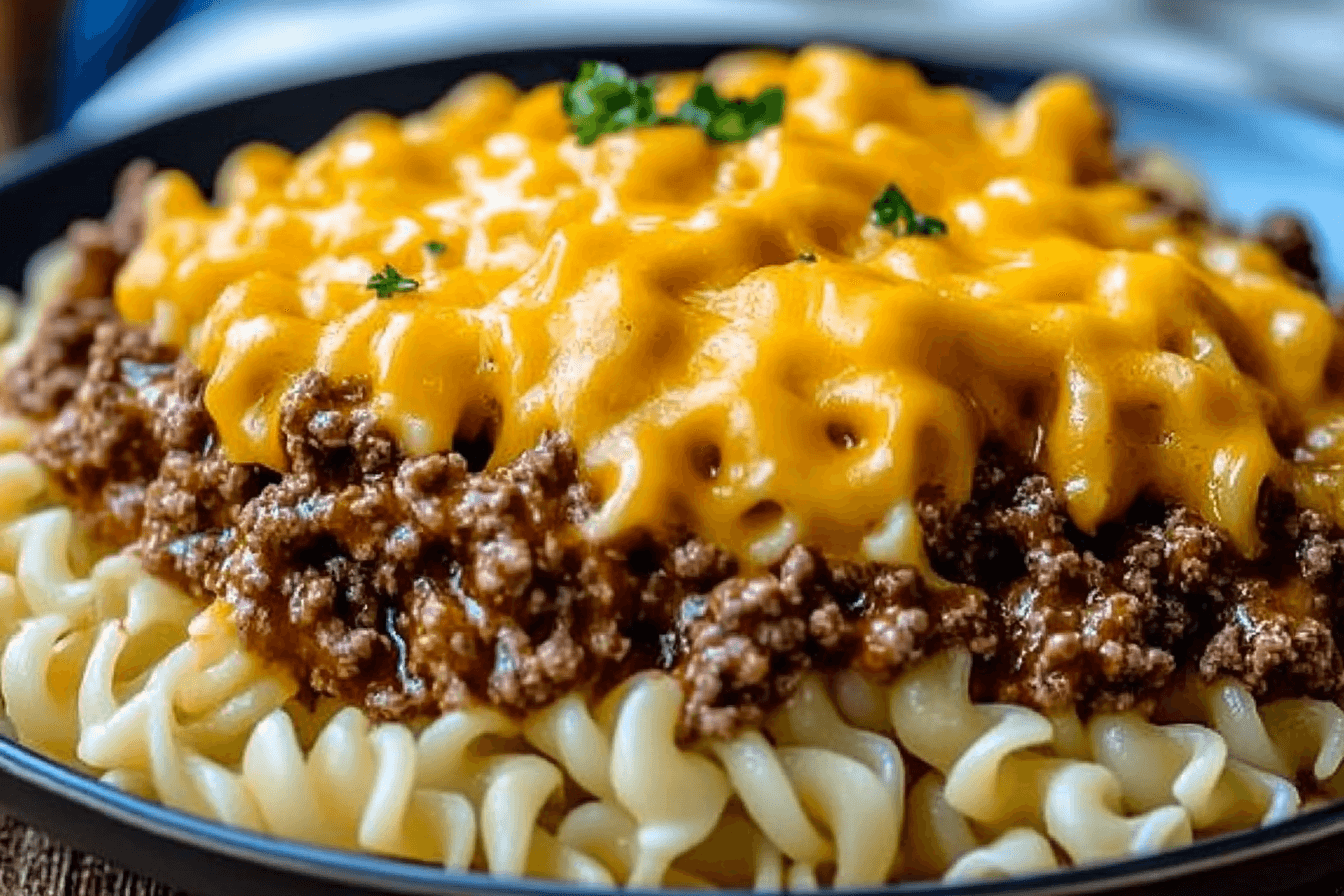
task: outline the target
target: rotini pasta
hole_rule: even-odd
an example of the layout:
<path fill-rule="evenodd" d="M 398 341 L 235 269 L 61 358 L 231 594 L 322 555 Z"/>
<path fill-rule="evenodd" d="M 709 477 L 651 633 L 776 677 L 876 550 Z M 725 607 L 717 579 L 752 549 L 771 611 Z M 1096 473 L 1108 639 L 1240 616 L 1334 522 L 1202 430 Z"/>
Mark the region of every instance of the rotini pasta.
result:
<path fill-rule="evenodd" d="M 1147 811 L 1163 805 L 1180 805 L 1187 810 L 1195 831 L 1234 829 L 1281 820 L 1296 811 L 1300 800 L 1295 786 L 1288 780 L 1229 757 L 1227 746 L 1219 733 L 1194 724 L 1151 725 L 1132 714 L 1100 714 L 1089 722 L 1088 729 L 1096 759 L 1110 769 L 1122 783 L 1126 806 L 1133 811 Z"/>
<path fill-rule="evenodd" d="M 1187 843 L 1191 830 L 1207 833 L 1276 821 L 1296 811 L 1300 799 L 1290 777 L 1309 773 L 1328 787 L 1339 774 L 1343 712 L 1322 700 L 1281 700 L 1258 708 L 1242 687 L 1226 682 L 1190 686 L 1172 700 L 1197 703 L 1211 727 L 1193 723 L 1154 725 L 1131 713 L 1097 714 L 1084 725 L 1068 714 L 1048 718 L 1021 707 L 972 703 L 967 696 L 970 655 L 954 648 L 919 664 L 885 688 L 853 674 L 808 678 L 763 729 L 687 751 L 673 736 L 681 689 L 659 673 L 640 676 L 598 702 L 575 692 L 520 721 L 486 708 L 449 713 L 427 725 L 373 724 L 355 707 L 310 714 L 289 702 L 295 688 L 286 676 L 245 652 L 220 606 L 200 611 L 185 594 L 143 573 L 134 557 L 118 553 L 92 561 L 62 506 L 35 507 L 44 491 L 41 473 L 20 455 L 0 456 L 0 476 L 13 496 L 0 533 L 0 624 L 7 633 L 0 672 L 6 715 L 18 738 L 99 774 L 107 783 L 219 820 L 309 841 L 502 874 L 536 874 L 589 883 L 748 885 L 764 889 L 859 885 L 909 876 L 973 881 L 1057 867 L 1056 850 L 1080 863 Z M 906 754 L 933 768 L 907 785 Z"/>
<path fill-rule="evenodd" d="M 891 720 L 901 745 L 946 776 L 942 794 L 947 804 L 968 818 L 994 829 L 1027 825 L 1044 830 L 1075 862 L 1084 862 L 1176 846 L 1191 839 L 1190 822 L 1183 809 L 1169 805 L 1129 818 L 1120 813 L 1121 784 L 1104 766 L 1040 752 L 1054 741 L 1055 728 L 1047 718 L 1019 706 L 972 704 L 968 696 L 970 654 L 952 649 L 904 674 L 891 691 Z"/>

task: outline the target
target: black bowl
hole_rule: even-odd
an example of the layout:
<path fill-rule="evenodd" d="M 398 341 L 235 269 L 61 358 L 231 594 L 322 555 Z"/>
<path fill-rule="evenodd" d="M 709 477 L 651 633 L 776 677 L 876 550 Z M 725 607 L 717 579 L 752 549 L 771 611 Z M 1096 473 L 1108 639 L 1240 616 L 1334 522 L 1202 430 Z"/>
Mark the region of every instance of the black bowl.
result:
<path fill-rule="evenodd" d="M 246 140 L 266 139 L 296 150 L 310 144 L 348 113 L 369 107 L 403 113 L 427 106 L 458 79 L 479 70 L 497 71 L 526 86 L 571 75 L 582 58 L 617 59 L 635 72 L 699 67 L 728 46 L 701 44 L 669 46 L 603 46 L 494 53 L 380 71 L 281 91 L 195 113 L 104 145 L 79 146 L 55 136 L 0 165 L 0 219 L 10 222 L 0 253 L 0 283 L 18 287 L 27 256 L 61 233 L 72 218 L 104 214 L 115 174 L 138 155 L 186 171 L 205 187 L 228 151 Z M 514 893 L 561 896 L 595 891 L 548 881 L 499 878 L 312 846 L 222 825 L 138 799 L 0 737 L 0 804 L 16 816 L 74 845 L 203 896 L 235 896 L 240 893 L 355 894 L 463 894 Z M 1111 82 L 1099 86 L 1118 114 L 1121 143 L 1167 145 L 1208 175 L 1215 202 L 1244 221 L 1274 207 L 1295 207 L 1314 219 L 1324 242 L 1326 270 L 1344 271 L 1344 127 L 1270 104 L 1167 87 L 1156 90 Z M 1344 889 L 1344 809 L 1343 800 L 1274 826 L 1216 837 L 1161 854 L 992 883 L 950 887 L 922 882 L 874 889 L 875 894 L 970 894 L 1180 893 L 1185 895 Z M 1041 72 L 962 66 L 945 62 L 920 64 L 932 82 L 968 84 L 1010 101 Z"/>

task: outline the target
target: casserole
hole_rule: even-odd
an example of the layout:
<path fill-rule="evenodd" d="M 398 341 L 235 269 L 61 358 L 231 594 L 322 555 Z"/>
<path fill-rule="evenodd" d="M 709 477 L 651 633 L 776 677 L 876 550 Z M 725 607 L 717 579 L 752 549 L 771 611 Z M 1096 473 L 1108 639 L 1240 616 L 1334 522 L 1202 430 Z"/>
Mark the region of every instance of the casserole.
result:
<path fill-rule="evenodd" d="M 1288 822 L 1291 823 L 1293 822 Z"/>

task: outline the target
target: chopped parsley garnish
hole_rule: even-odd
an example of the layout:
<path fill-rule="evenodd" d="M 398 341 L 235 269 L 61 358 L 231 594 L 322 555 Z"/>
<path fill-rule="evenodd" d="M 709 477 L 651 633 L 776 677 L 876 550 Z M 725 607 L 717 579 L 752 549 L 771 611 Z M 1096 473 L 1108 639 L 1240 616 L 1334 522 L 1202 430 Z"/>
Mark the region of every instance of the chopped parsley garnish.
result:
<path fill-rule="evenodd" d="M 573 123 L 578 141 L 581 145 L 589 145 L 603 134 L 617 132 L 631 127 L 656 125 L 664 120 L 655 110 L 654 87 L 652 79 L 631 79 L 621 66 L 611 62 L 583 61 L 575 80 L 564 85 L 562 91 L 562 109 Z"/>
<path fill-rule="evenodd" d="M 700 83 L 696 87 L 690 100 L 682 105 L 676 116 L 677 120 L 696 126 L 712 141 L 726 142 L 746 140 L 777 124 L 782 120 L 784 104 L 784 91 L 778 87 L 765 88 L 755 99 L 729 100 L 721 97 L 710 83 Z"/>
<path fill-rule="evenodd" d="M 893 184 L 889 184 L 873 204 L 873 221 L 876 225 L 890 229 L 898 236 L 914 235 L 933 236 L 947 234 L 947 226 L 941 219 L 917 213 L 902 192 Z"/>
<path fill-rule="evenodd" d="M 366 284 L 366 288 L 374 290 L 379 299 L 392 298 L 395 294 L 415 291 L 421 284 L 415 279 L 404 277 L 394 268 L 389 264 L 385 264 L 384 268 L 370 277 Z"/>
<path fill-rule="evenodd" d="M 672 116 L 659 115 L 656 109 L 654 79 L 632 79 L 621 66 L 610 62 L 586 61 L 581 64 L 575 80 L 564 84 L 562 91 L 562 109 L 571 121 L 580 145 L 589 145 L 602 135 L 636 127 L 646 127 L 664 124 L 689 124 L 702 131 L 708 139 L 718 142 L 746 140 L 783 120 L 784 92 L 780 87 L 766 88 L 754 99 L 730 100 L 721 97 L 708 82 L 697 85 L 691 98 Z"/>
<path fill-rule="evenodd" d="M 432 254 L 438 255 L 444 253 L 447 247 L 443 242 L 437 241 L 429 241 L 424 244 L 425 249 Z"/>
<path fill-rule="evenodd" d="M 811 250 L 804 250 L 797 256 L 797 261 L 804 263 L 813 263 L 817 262 L 817 255 Z"/>

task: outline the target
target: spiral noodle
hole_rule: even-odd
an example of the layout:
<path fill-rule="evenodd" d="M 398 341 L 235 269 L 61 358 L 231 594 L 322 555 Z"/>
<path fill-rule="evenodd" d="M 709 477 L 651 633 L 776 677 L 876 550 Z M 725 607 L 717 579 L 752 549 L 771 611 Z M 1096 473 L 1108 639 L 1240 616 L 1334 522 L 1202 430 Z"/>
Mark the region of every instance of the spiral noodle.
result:
<path fill-rule="evenodd" d="M 1234 681 L 1186 682 L 1161 709 L 1184 720 L 1155 725 L 1132 713 L 1045 716 L 1017 706 L 972 703 L 967 692 L 971 658 L 960 648 L 927 659 L 885 687 L 852 672 L 804 678 L 792 700 L 755 729 L 728 739 L 685 745 L 673 737 L 683 697 L 677 682 L 659 672 L 633 676 L 599 699 L 576 691 L 521 720 L 484 706 L 462 709 L 421 724 L 373 724 L 361 710 L 327 701 L 308 708 L 294 702 L 295 683 L 244 648 L 224 605 L 205 607 L 145 572 L 131 554 L 97 556 L 66 507 L 51 502 L 42 470 L 21 453 L 0 454 L 0 682 L 7 729 L 18 739 L 136 794 L 224 822 L 320 844 L 508 875 L 536 875 L 595 885 L 747 886 L 767 890 L 869 885 L 902 878 L 990 879 L 1056 868 L 1061 857 L 1086 862 L 1168 848 L 1200 834 L 1275 822 L 1299 809 L 1295 780 L 1313 780 L 1327 796 L 1344 791 L 1344 710 L 1316 699 L 1281 700 L 1261 706 Z M 0 419 L 0 444 L 13 450 L 28 437 L 23 425 Z M 928 769 L 909 782 L 906 757 L 918 758 Z"/>
<path fill-rule="evenodd" d="M 1183 808 L 1165 805 L 1132 817 L 1121 813 L 1121 782 L 1104 766 L 1047 752 L 1057 730 L 1048 718 L 1019 706 L 972 704 L 967 696 L 971 656 L 961 649 L 946 652 L 903 675 L 891 691 L 891 717 L 897 736 L 906 748 L 946 777 L 942 797 L 952 809 L 987 828 L 1008 831 L 1024 826 L 1043 831 L 1075 862 L 1092 861 L 1167 848 L 1191 841 L 1191 825 Z"/>
<path fill-rule="evenodd" d="M 1283 819 L 1297 810 L 1300 801 L 1295 785 L 1283 778 L 1228 756 L 1228 745 L 1217 732 L 1192 724 L 1153 725 L 1131 714 L 1098 714 L 1087 726 L 1096 757 L 1122 782 L 1126 805 L 1141 811 L 1174 803 L 1186 809 L 1194 830 L 1208 832 L 1266 824 Z"/>

